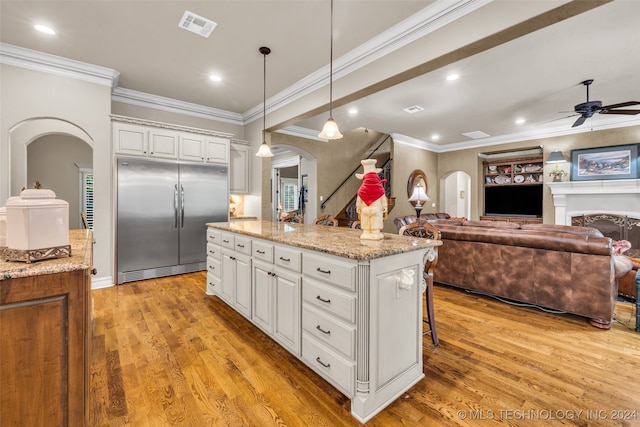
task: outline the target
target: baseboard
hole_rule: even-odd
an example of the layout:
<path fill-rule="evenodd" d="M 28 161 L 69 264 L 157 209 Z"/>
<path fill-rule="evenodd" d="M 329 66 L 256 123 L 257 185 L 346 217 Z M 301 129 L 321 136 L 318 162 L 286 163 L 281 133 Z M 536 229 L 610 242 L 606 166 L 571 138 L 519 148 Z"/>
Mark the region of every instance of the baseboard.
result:
<path fill-rule="evenodd" d="M 103 277 L 96 277 L 92 278 L 92 284 L 91 288 L 93 289 L 97 289 L 110 287 L 115 285 L 114 284 L 113 277 L 111 276 L 107 276 Z"/>

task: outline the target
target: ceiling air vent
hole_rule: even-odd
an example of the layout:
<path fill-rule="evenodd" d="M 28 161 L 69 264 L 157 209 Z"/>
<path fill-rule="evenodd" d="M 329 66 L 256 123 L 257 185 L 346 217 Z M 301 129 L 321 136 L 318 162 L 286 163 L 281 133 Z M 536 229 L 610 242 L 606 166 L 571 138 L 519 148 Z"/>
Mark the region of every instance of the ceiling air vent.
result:
<path fill-rule="evenodd" d="M 183 16 L 179 23 L 179 27 L 180 27 L 203 37 L 208 38 L 217 25 L 217 23 L 200 16 L 186 10 Z"/>
<path fill-rule="evenodd" d="M 410 114 L 416 113 L 424 110 L 425 109 L 417 105 L 413 105 L 415 106 L 407 107 L 402 110 Z"/>
<path fill-rule="evenodd" d="M 471 132 L 463 133 L 463 135 L 469 138 L 474 139 L 479 139 L 487 137 L 491 136 L 490 135 L 484 132 L 480 131 L 475 131 Z"/>

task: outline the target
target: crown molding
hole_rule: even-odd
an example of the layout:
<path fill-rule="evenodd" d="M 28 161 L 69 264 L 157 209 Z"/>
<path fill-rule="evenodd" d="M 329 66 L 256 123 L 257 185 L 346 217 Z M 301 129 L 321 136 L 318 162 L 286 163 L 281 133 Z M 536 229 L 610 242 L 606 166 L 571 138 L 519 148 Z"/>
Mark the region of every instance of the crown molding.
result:
<path fill-rule="evenodd" d="M 437 1 L 408 18 L 333 61 L 333 78 L 334 82 L 340 78 L 346 76 L 436 30 L 492 2 L 494 0 L 437 0 Z M 275 111 L 329 84 L 330 64 L 316 71 L 268 99 L 266 111 Z M 242 114 L 246 124 L 262 117 L 262 105 L 254 107 Z"/>
<path fill-rule="evenodd" d="M 120 75 L 118 71 L 111 69 L 74 60 L 12 45 L 4 43 L 0 43 L 0 63 L 18 67 L 88 82 L 110 87 L 113 89 L 117 86 Z"/>
<path fill-rule="evenodd" d="M 241 126 L 245 124 L 241 114 L 177 100 L 124 88 L 118 87 L 113 90 L 112 97 L 112 101 L 130 104 L 165 111 L 193 116 L 213 120 L 230 123 Z"/>
<path fill-rule="evenodd" d="M 232 139 L 233 135 L 234 134 L 186 126 L 138 118 L 111 114 L 110 117 L 112 122 L 125 123 L 173 130 L 181 132 L 185 132 Z"/>
<path fill-rule="evenodd" d="M 312 129 L 296 126 L 289 126 L 284 128 L 276 130 L 276 133 L 284 134 L 302 138 L 314 140 L 322 142 L 329 142 L 326 140 L 318 137 L 319 131 Z"/>

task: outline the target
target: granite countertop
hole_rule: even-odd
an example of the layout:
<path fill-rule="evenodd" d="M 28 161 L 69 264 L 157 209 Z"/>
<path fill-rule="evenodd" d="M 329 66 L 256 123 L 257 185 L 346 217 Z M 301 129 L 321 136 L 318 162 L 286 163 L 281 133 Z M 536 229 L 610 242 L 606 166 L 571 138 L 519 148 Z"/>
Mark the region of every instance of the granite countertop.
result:
<path fill-rule="evenodd" d="M 78 229 L 69 231 L 69 243 L 71 246 L 71 256 L 67 257 L 37 261 L 31 263 L 12 261 L 6 261 L 4 258 L 0 259 L 0 281 L 16 278 L 35 276 L 80 270 L 91 268 L 93 236 L 91 230 Z"/>
<path fill-rule="evenodd" d="M 379 241 L 360 240 L 362 231 L 343 227 L 335 227 L 319 225 L 287 223 L 278 223 L 270 221 L 240 221 L 238 222 L 227 222 L 207 223 L 208 227 L 259 238 L 298 247 L 356 260 L 368 260 L 427 248 L 441 245 L 442 241 L 384 233 L 384 239 Z"/>

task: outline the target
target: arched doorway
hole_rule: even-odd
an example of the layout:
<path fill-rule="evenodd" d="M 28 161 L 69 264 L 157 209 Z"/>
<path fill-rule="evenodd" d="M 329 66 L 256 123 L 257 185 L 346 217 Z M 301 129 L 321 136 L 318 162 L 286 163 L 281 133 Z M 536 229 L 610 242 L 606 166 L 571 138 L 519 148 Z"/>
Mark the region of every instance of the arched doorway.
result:
<path fill-rule="evenodd" d="M 441 211 L 447 213 L 453 217 L 461 217 L 470 218 L 471 214 L 471 177 L 466 173 L 462 171 L 451 171 L 444 175 L 440 179 L 440 187 L 439 191 L 440 197 L 439 205 L 441 206 Z"/>

